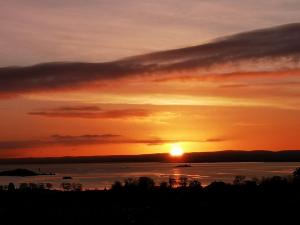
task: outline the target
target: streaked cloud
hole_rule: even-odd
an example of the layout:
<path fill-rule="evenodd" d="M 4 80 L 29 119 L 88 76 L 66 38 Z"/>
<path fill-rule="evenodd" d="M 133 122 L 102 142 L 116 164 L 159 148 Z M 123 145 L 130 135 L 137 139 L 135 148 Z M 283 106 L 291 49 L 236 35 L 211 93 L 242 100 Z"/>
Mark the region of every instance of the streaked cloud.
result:
<path fill-rule="evenodd" d="M 96 106 L 67 106 L 65 107 L 61 107 L 39 111 L 33 111 L 28 113 L 29 115 L 38 116 L 53 117 L 74 118 L 97 119 L 122 119 L 146 117 L 150 116 L 155 113 L 149 110 L 136 108 L 124 109 L 104 110 Z"/>
<path fill-rule="evenodd" d="M 139 56 L 127 58 L 122 60 L 106 63 L 51 63 L 41 64 L 25 67 L 8 67 L 0 68 L 0 94 L 9 95 L 19 94 L 40 91 L 77 88 L 82 86 L 95 85 L 95 82 L 102 82 L 134 77 L 152 78 L 154 76 L 162 76 L 174 73 L 187 73 L 192 72 L 193 76 L 200 79 L 204 76 L 204 78 L 212 74 L 214 77 L 224 75 L 227 77 L 248 75 L 263 75 L 278 71 L 282 74 L 291 71 L 296 71 L 293 75 L 298 75 L 300 52 L 300 24 L 289 24 L 289 25 L 243 33 L 219 39 L 207 44 L 186 48 L 160 52 Z M 271 60 L 277 68 L 269 67 Z"/>
<path fill-rule="evenodd" d="M 52 61 L 83 61 L 94 62 L 114 60 L 127 56 L 145 53 L 157 50 L 176 48 L 204 43 L 216 37 L 253 29 L 300 21 L 299 9 L 300 5 L 297 0 L 274 0 L 270 1 L 246 0 L 238 2 L 234 0 L 182 0 L 132 0 L 128 1 L 118 0 L 90 0 L 86 1 L 78 0 L 51 1 L 45 0 L 41 1 L 31 0 L 10 0 L 2 3 L 0 9 L 0 52 L 0 66 L 21 65 L 30 65 L 36 63 Z"/>
<path fill-rule="evenodd" d="M 150 138 L 140 139 L 128 138 L 121 135 L 115 134 L 100 134 L 102 135 L 94 134 L 88 134 L 76 136 L 68 135 L 60 135 L 56 134 L 51 136 L 47 138 L 42 139 L 28 140 L 0 141 L 0 150 L 21 149 L 28 149 L 44 147 L 63 146 L 78 146 L 91 145 L 114 144 L 134 144 L 157 145 L 161 145 L 170 143 L 185 142 L 219 142 L 226 141 L 226 139 L 216 138 L 193 140 L 166 139 L 156 138 Z"/>

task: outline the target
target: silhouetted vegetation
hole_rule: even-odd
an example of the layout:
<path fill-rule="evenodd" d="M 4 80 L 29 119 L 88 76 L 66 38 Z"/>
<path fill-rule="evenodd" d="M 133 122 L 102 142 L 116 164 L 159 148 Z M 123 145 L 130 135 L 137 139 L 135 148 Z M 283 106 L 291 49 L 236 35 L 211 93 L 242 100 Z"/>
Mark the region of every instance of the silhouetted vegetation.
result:
<path fill-rule="evenodd" d="M 83 188 L 82 184 L 76 183 L 65 183 L 65 182 L 61 184 L 62 189 L 65 191 L 82 191 L 83 189 Z"/>
<path fill-rule="evenodd" d="M 53 186 L 48 183 L 35 184 L 31 183 L 23 183 L 18 186 L 12 183 L 0 187 L 0 197 L 1 201 L 0 212 L 0 224 L 18 224 L 22 223 L 39 224 L 145 224 L 225 224 L 298 224 L 298 206 L 300 202 L 300 169 L 298 168 L 289 176 L 283 177 L 277 176 L 258 179 L 254 178 L 249 179 L 241 175 L 236 176 L 232 183 L 225 183 L 221 181 L 216 181 L 204 187 L 201 184 L 200 180 L 183 177 L 171 177 L 168 181 L 157 184 L 150 177 L 130 178 L 120 181 L 116 181 L 109 190 L 84 190 L 81 184 L 63 182 L 60 190 L 53 190 Z"/>

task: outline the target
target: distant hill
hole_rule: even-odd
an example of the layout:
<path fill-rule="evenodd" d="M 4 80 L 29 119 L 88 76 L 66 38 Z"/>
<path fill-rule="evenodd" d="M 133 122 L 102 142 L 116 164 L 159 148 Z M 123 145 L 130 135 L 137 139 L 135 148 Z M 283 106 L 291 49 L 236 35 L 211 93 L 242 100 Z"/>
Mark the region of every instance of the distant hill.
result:
<path fill-rule="evenodd" d="M 271 151 L 265 151 L 261 150 L 253 151 L 238 151 L 234 150 L 234 151 L 201 152 L 187 153 L 183 156 L 179 158 L 175 158 L 170 156 L 166 153 L 153 154 L 133 155 L 122 155 L 100 156 L 64 157 L 38 158 L 28 158 L 0 159 L 0 164 L 17 164 L 21 163 L 28 164 L 59 163 L 109 163 L 132 162 L 164 162 L 203 163 L 226 162 L 300 162 L 300 150 L 278 151 L 277 152 Z"/>
<path fill-rule="evenodd" d="M 4 171 L 0 171 L 0 176 L 15 176 L 24 177 L 31 176 L 35 176 L 44 175 L 42 176 L 49 175 L 56 175 L 53 173 L 46 173 L 36 172 L 31 170 L 18 168 L 18 169 Z"/>

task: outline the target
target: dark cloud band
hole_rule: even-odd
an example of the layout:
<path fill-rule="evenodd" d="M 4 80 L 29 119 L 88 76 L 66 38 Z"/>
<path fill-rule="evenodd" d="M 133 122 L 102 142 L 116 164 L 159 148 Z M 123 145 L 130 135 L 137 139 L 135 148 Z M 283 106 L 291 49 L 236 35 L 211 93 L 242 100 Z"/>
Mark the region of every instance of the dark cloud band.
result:
<path fill-rule="evenodd" d="M 134 108 L 126 109 L 122 109 L 104 110 L 98 107 L 94 106 L 72 106 L 70 107 L 63 107 L 44 110 L 33 111 L 28 113 L 29 115 L 36 116 L 54 117 L 71 118 L 94 119 L 120 119 L 135 118 L 139 118 L 151 116 L 154 112 L 150 111 L 150 110 Z"/>
<path fill-rule="evenodd" d="M 156 138 L 136 139 L 128 138 L 121 135 L 115 134 L 87 134 L 78 136 L 66 135 L 60 135 L 56 134 L 44 139 L 38 140 L 28 140 L 24 141 L 20 140 L 10 141 L 0 141 L 0 150 L 19 149 L 28 149 L 44 147 L 59 146 L 75 146 L 90 145 L 113 144 L 137 144 L 156 145 L 160 145 L 169 143 L 184 142 L 221 142 L 227 140 L 222 138 L 217 138 L 193 140 L 186 140 L 164 139 Z"/>
<path fill-rule="evenodd" d="M 247 61 L 286 59 L 293 63 L 294 67 L 298 67 L 298 63 L 300 58 L 300 23 L 243 33 L 216 40 L 210 43 L 192 47 L 160 52 L 139 56 L 132 57 L 117 61 L 106 63 L 49 63 L 36 65 L 25 67 L 10 67 L 0 68 L 0 95 L 5 96 L 40 91 L 61 89 L 74 88 L 90 84 L 94 82 L 114 80 L 134 76 L 147 75 L 157 73 L 163 73 L 201 69 L 210 69 L 215 66 L 228 63 L 237 64 Z M 282 65 L 283 68 L 287 65 Z"/>

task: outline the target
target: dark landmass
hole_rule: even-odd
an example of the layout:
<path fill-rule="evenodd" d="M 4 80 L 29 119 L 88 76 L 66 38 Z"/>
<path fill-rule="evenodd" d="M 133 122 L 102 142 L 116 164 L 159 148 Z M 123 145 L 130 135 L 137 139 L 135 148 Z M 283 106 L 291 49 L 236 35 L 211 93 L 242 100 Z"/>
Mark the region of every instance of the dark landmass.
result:
<path fill-rule="evenodd" d="M 174 166 L 177 168 L 181 168 L 192 167 L 192 165 L 188 164 L 182 164 Z"/>
<path fill-rule="evenodd" d="M 49 175 L 56 175 L 53 173 L 39 173 L 26 169 L 17 169 L 13 170 L 5 171 L 0 171 L 0 176 L 19 176 L 23 177 L 30 176 Z"/>
<path fill-rule="evenodd" d="M 96 191 L 81 191 L 80 187 L 72 189 L 67 187 L 71 186 L 65 183 L 64 191 L 49 190 L 32 185 L 23 185 L 17 189 L 11 182 L 6 190 L 0 190 L 1 205 L 0 210 L 0 223 L 4 225 L 19 224 L 44 224 L 48 225 L 59 224 L 70 225 L 81 224 L 102 224 L 111 225 L 115 224 L 158 225 L 189 224 L 221 225 L 258 224 L 282 224 L 286 225 L 299 224 L 300 180 L 300 169 L 297 169 L 290 177 L 275 176 L 258 180 L 246 180 L 244 176 L 237 176 L 232 184 L 221 182 L 213 182 L 204 188 L 198 180 L 189 181 L 183 177 L 177 181 L 172 179 L 157 186 L 151 178 L 143 177 L 136 179 L 127 179 L 123 182 L 116 182 L 110 190 Z"/>
<path fill-rule="evenodd" d="M 61 157 L 57 158 L 53 157 L 49 158 L 24 158 L 4 159 L 0 159 L 0 164 L 24 164 L 63 163 L 100 163 L 141 162 L 165 162 L 188 163 L 203 163 L 226 162 L 300 162 L 300 150 L 278 151 L 267 151 L 263 150 L 251 151 L 237 151 L 232 151 L 203 152 L 186 153 L 180 158 L 171 157 L 166 153 L 154 154 L 132 155 L 121 155 L 105 156 Z"/>

